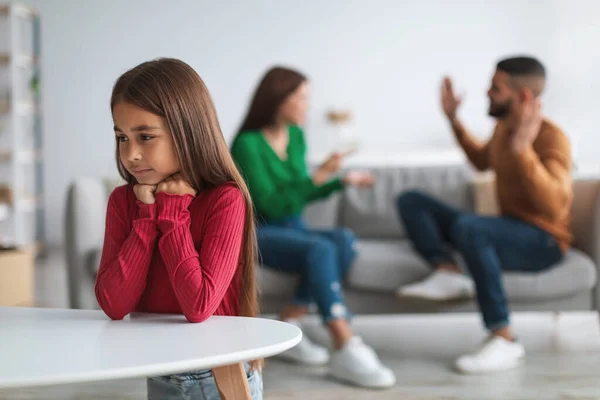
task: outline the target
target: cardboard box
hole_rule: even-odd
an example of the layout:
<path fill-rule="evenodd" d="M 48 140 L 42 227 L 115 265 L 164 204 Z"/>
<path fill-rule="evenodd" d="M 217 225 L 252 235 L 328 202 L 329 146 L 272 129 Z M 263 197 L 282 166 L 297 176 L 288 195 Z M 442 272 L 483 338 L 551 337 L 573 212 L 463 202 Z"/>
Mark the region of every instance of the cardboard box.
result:
<path fill-rule="evenodd" d="M 4 184 L 0 184 L 0 201 L 1 203 L 5 203 L 10 206 L 11 204 L 12 206 L 12 191 L 10 187 L 10 186 Z"/>
<path fill-rule="evenodd" d="M 34 306 L 34 261 L 32 252 L 15 249 L 0 248 L 0 306 Z"/>

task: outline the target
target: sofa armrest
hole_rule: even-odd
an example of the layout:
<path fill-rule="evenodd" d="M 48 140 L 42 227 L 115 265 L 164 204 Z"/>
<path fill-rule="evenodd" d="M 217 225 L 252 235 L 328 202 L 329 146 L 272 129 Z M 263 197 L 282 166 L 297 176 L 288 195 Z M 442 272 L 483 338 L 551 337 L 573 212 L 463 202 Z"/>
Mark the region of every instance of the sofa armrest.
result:
<path fill-rule="evenodd" d="M 574 239 L 573 246 L 587 254 L 594 262 L 598 271 L 596 276 L 600 277 L 600 179 L 578 179 L 573 182 L 574 190 L 574 195 L 572 209 L 572 220 L 571 227 Z M 594 291 L 594 302 L 593 306 L 596 310 L 600 310 L 600 286 L 596 283 Z"/>
<path fill-rule="evenodd" d="M 478 215 L 497 216 L 500 214 L 496 190 L 496 180 L 494 172 L 485 172 L 483 173 L 475 173 L 470 183 L 473 199 L 473 211 Z"/>
<path fill-rule="evenodd" d="M 70 184 L 67 191 L 65 218 L 65 255 L 67 264 L 69 303 L 71 308 L 98 308 L 94 292 L 94 285 L 95 277 L 91 274 L 87 265 L 90 255 L 102 249 L 105 226 L 105 219 L 107 204 L 107 198 L 106 187 L 101 180 L 83 178 L 75 181 Z"/>

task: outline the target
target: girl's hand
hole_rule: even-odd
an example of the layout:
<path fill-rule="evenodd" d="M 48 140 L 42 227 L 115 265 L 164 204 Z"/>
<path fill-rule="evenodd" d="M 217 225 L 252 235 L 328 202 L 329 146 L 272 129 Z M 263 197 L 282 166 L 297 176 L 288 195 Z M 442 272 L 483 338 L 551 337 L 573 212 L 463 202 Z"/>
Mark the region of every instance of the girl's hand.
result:
<path fill-rule="evenodd" d="M 143 203 L 148 204 L 154 204 L 155 200 L 154 194 L 157 189 L 157 185 L 136 184 L 133 188 L 136 198 Z"/>
<path fill-rule="evenodd" d="M 172 195 L 184 195 L 189 194 L 196 197 L 197 191 L 185 180 L 184 180 L 181 174 L 177 173 L 159 183 L 157 188 L 156 193 L 163 192 Z"/>
<path fill-rule="evenodd" d="M 376 180 L 373 174 L 369 172 L 359 171 L 351 171 L 346 173 L 342 180 L 344 184 L 349 185 L 360 187 L 372 187 L 375 183 Z"/>

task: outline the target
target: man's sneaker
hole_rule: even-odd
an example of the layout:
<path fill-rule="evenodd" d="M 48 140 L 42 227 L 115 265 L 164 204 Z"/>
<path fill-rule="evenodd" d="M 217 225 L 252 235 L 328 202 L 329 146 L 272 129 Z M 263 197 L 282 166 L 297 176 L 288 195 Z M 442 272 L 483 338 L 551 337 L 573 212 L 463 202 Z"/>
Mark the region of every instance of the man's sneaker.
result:
<path fill-rule="evenodd" d="M 499 336 L 494 336 L 485 341 L 479 350 L 472 354 L 460 357 L 456 362 L 456 368 L 461 372 L 467 374 L 475 374 L 501 371 L 511 369 L 521 365 L 524 360 L 525 354 L 524 346 L 518 342 L 513 342 Z"/>
<path fill-rule="evenodd" d="M 327 349 L 312 342 L 303 332 L 302 340 L 294 347 L 276 356 L 278 358 L 300 364 L 309 365 L 324 365 L 328 363 L 331 358 Z M 285 322 L 295 325 L 302 329 L 301 326 L 297 320 L 286 320 Z"/>
<path fill-rule="evenodd" d="M 423 281 L 405 286 L 398 289 L 395 293 L 400 297 L 406 297 L 437 301 L 446 301 L 473 298 L 475 292 L 474 283 L 470 278 L 460 273 L 447 271 L 436 271 Z"/>
<path fill-rule="evenodd" d="M 372 348 L 363 343 L 361 338 L 355 336 L 348 341 L 342 349 L 333 352 L 330 363 L 330 374 L 337 379 L 358 386 L 370 388 L 387 388 L 393 386 L 396 381 L 394 373 L 388 368 L 383 365 Z"/>

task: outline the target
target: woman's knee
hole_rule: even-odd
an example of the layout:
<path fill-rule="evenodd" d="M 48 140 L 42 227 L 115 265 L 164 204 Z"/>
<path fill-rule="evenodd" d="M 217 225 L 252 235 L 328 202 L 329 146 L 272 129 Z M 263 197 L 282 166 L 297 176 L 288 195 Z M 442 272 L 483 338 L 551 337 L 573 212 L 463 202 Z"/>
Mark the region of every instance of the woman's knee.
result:
<path fill-rule="evenodd" d="M 336 242 L 340 247 L 342 251 L 351 251 L 349 250 L 355 251 L 357 239 L 355 233 L 351 229 L 343 227 L 345 228 L 340 228 L 335 230 Z"/>
<path fill-rule="evenodd" d="M 335 268 L 335 263 L 337 255 L 337 246 L 331 241 L 325 238 L 313 238 L 309 246 L 307 264 L 309 268 L 312 267 L 321 270 L 327 268 Z"/>

